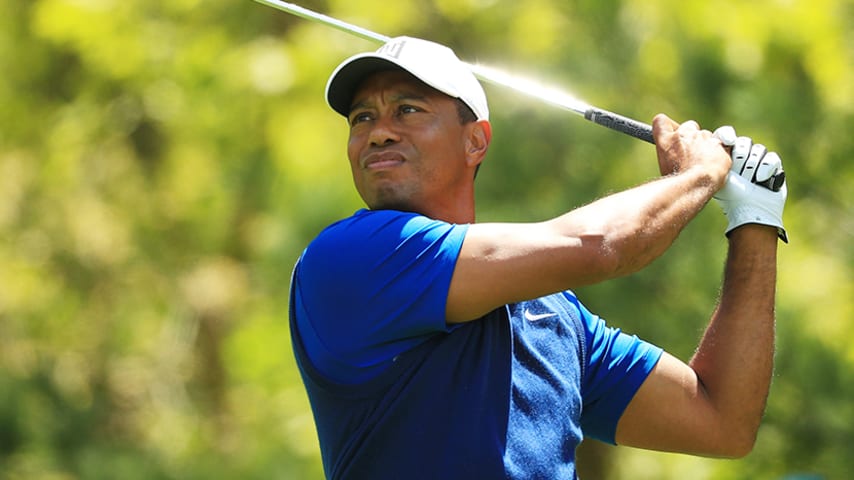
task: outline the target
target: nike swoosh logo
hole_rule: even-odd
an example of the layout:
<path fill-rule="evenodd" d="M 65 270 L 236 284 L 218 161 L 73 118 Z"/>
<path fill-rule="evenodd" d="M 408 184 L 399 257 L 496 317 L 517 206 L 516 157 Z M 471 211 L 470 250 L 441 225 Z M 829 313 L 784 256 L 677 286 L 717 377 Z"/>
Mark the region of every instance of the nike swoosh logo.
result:
<path fill-rule="evenodd" d="M 534 314 L 530 312 L 527 308 L 524 312 L 524 316 L 527 320 L 531 322 L 535 322 L 543 319 L 553 317 L 557 315 L 556 313 L 552 313 Z"/>

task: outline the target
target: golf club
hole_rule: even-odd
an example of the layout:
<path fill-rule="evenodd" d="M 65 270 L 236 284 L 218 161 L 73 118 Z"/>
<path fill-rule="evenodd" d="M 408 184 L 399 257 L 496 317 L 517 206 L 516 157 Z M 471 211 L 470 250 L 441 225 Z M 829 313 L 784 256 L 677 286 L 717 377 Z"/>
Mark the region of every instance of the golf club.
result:
<path fill-rule="evenodd" d="M 483 81 L 509 88 L 515 91 L 576 113 L 593 122 L 654 144 L 651 125 L 628 118 L 609 111 L 594 107 L 560 90 L 542 85 L 529 79 L 523 78 L 483 65 L 466 63 L 476 77 Z M 326 25 L 376 43 L 385 43 L 392 38 L 305 8 L 295 4 L 277 0 L 254 0 L 260 3 L 297 16 Z"/>
<path fill-rule="evenodd" d="M 465 63 L 478 79 L 504 87 L 578 114 L 597 124 L 653 144 L 652 127 L 648 124 L 590 105 L 561 90 L 543 85 L 532 80 L 507 73 L 497 69 L 478 64 Z M 254 0 L 257 2 L 300 17 L 329 26 L 364 39 L 383 44 L 392 38 L 305 8 L 297 5 L 279 0 Z M 785 174 L 781 171 L 760 185 L 777 192 L 784 182 Z"/>

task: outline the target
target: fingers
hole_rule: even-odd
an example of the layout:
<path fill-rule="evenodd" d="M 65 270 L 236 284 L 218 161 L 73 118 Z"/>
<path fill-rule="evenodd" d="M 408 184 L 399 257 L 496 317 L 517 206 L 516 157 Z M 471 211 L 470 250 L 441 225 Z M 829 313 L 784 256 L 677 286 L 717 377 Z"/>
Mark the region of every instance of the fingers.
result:
<path fill-rule="evenodd" d="M 704 140 L 708 140 L 714 137 L 711 131 L 701 128 L 697 122 L 693 120 L 689 120 L 682 123 L 676 131 L 682 139 L 689 139 L 694 138 Z"/>
<path fill-rule="evenodd" d="M 778 154 L 770 151 L 762 144 L 754 144 L 751 138 L 744 136 L 736 137 L 733 127 L 719 127 L 715 132 L 714 136 L 720 140 L 722 144 L 726 146 L 731 145 L 732 172 L 750 182 L 755 183 L 773 191 L 778 191 L 783 184 L 785 177 L 783 173 L 782 162 Z"/>
<path fill-rule="evenodd" d="M 699 132 L 704 137 L 710 137 L 712 133 L 706 130 L 701 130 L 699 124 L 693 120 L 686 121 L 680 124 L 664 114 L 657 114 L 653 120 L 653 132 L 656 137 L 662 134 L 669 133 L 677 133 L 683 137 L 690 137 L 695 135 Z"/>
<path fill-rule="evenodd" d="M 767 148 L 762 144 L 753 144 L 749 154 L 742 170 L 740 173 L 742 177 L 750 181 L 754 181 L 754 177 L 756 173 L 756 170 L 760 162 L 767 153 Z"/>
<path fill-rule="evenodd" d="M 769 152 L 761 160 L 756 170 L 756 182 L 761 183 L 766 182 L 774 176 L 778 174 L 782 171 L 782 160 L 776 152 Z"/>
<path fill-rule="evenodd" d="M 784 184 L 785 179 L 780 158 L 776 153 L 770 151 L 762 144 L 754 144 L 750 137 L 738 136 L 733 126 L 721 126 L 712 133 L 701 128 L 696 121 L 690 120 L 680 124 L 660 113 L 653 121 L 654 133 L 659 154 L 659 164 L 662 174 L 677 172 L 686 167 L 684 154 L 690 149 L 700 147 L 704 143 L 709 146 L 706 141 L 713 140 L 724 148 L 731 161 L 729 170 L 749 182 L 759 185 L 775 192 Z"/>
<path fill-rule="evenodd" d="M 733 162 L 732 170 L 740 174 L 743 170 L 746 162 L 751 150 L 752 144 L 752 139 L 749 137 L 742 136 L 737 138 L 733 146 L 731 155 Z"/>
<path fill-rule="evenodd" d="M 693 120 L 689 120 L 684 122 L 678 127 L 677 132 L 683 135 L 690 134 L 694 133 L 700 130 L 699 124 Z"/>
<path fill-rule="evenodd" d="M 720 140 L 714 138 L 712 132 L 704 129 L 695 120 L 688 120 L 680 124 L 663 114 L 659 114 L 653 120 L 653 133 L 656 143 L 660 171 L 662 175 L 669 175 L 700 166 L 708 171 L 722 186 L 727 172 L 730 170 L 731 162 L 728 154 L 721 146 Z"/>
<path fill-rule="evenodd" d="M 764 144 L 754 144 L 751 138 L 742 136 L 737 139 L 733 148 L 732 153 L 733 165 L 732 170 L 747 180 L 759 183 L 766 181 L 779 172 L 782 165 L 780 158 L 775 152 L 768 152 Z"/>
<path fill-rule="evenodd" d="M 737 139 L 736 130 L 731 126 L 728 125 L 720 127 L 714 131 L 713 136 L 719 139 L 724 146 L 733 146 Z"/>
<path fill-rule="evenodd" d="M 659 114 L 654 117 L 653 122 L 653 135 L 657 138 L 660 134 L 670 133 L 674 132 L 680 125 L 665 114 Z"/>

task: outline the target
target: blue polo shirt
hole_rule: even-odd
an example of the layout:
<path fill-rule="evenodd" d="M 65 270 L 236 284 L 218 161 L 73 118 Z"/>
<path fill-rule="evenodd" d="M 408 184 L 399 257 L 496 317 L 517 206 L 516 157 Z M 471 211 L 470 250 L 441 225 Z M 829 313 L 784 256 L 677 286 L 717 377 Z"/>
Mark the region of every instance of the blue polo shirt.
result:
<path fill-rule="evenodd" d="M 610 327 L 586 309 L 570 291 L 501 307 L 474 322 L 446 325 L 444 315 L 450 279 L 468 226 L 449 224 L 412 213 L 363 210 L 328 227 L 308 246 L 295 267 L 291 290 L 291 327 L 293 347 L 313 411 L 326 475 L 332 479 L 534 479 L 575 478 L 575 449 L 585 435 L 612 443 L 619 417 L 662 354 L 660 349 Z"/>

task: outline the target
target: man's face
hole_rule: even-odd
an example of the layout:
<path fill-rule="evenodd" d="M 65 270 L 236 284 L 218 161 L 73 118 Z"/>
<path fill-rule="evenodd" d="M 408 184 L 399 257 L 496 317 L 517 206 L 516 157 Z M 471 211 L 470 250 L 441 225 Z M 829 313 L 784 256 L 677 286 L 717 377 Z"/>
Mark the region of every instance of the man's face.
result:
<path fill-rule="evenodd" d="M 368 77 L 355 92 L 348 120 L 350 127 L 348 153 L 355 185 L 363 200 L 371 209 L 395 209 L 429 214 L 438 212 L 458 201 L 461 189 L 470 188 L 473 181 L 473 171 L 466 163 L 466 126 L 461 124 L 454 99 L 430 87 L 403 71 L 383 71 Z"/>

